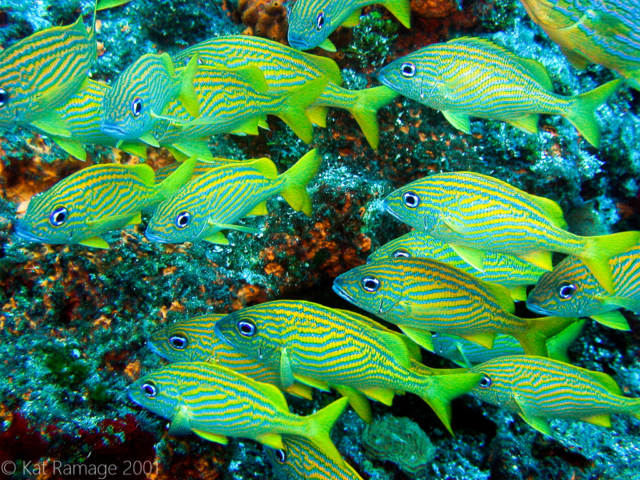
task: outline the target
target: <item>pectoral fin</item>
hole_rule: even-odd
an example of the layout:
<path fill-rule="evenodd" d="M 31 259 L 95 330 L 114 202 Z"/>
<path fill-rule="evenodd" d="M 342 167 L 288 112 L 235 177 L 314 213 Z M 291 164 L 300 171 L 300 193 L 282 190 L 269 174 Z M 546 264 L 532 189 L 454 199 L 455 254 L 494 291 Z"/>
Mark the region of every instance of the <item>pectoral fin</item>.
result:
<path fill-rule="evenodd" d="M 229 230 L 234 230 L 242 232 L 256 234 L 260 232 L 260 230 L 255 228 L 247 227 L 239 225 L 231 224 L 226 224 L 213 222 L 212 220 L 208 220 L 208 224 L 212 227 Z"/>
<path fill-rule="evenodd" d="M 631 329 L 626 319 L 623 315 L 619 310 L 615 310 L 589 316 L 595 321 L 610 328 L 626 331 L 630 331 Z"/>
<path fill-rule="evenodd" d="M 156 138 L 150 133 L 147 133 L 138 138 L 140 139 L 139 140 L 148 144 L 154 147 L 160 147 L 160 145 Z M 117 147 L 120 148 L 120 146 Z"/>
<path fill-rule="evenodd" d="M 336 52 L 337 50 L 334 44 L 327 38 L 317 46 L 321 48 L 330 52 Z"/>
<path fill-rule="evenodd" d="M 186 410 L 182 409 L 172 418 L 170 426 L 168 430 L 169 435 L 176 436 L 183 436 L 187 435 L 191 433 L 190 422 L 190 416 Z"/>
<path fill-rule="evenodd" d="M 431 352 L 434 352 L 435 349 L 433 344 L 431 332 L 424 330 L 420 330 L 400 326 L 401 329 L 409 338 L 422 347 Z"/>
<path fill-rule="evenodd" d="M 600 298 L 601 302 L 607 305 L 611 305 L 619 307 L 625 308 L 634 312 L 640 312 L 640 301 L 630 298 L 611 296 Z"/>
<path fill-rule="evenodd" d="M 466 262 L 481 272 L 484 272 L 484 260 L 486 256 L 486 252 L 475 248 L 459 245 L 454 244 L 450 244 L 450 247 Z"/>
<path fill-rule="evenodd" d="M 295 379 L 293 373 L 289 351 L 287 347 L 282 349 L 280 359 L 280 366 L 279 370 L 281 382 L 284 388 L 287 388 L 293 385 Z"/>

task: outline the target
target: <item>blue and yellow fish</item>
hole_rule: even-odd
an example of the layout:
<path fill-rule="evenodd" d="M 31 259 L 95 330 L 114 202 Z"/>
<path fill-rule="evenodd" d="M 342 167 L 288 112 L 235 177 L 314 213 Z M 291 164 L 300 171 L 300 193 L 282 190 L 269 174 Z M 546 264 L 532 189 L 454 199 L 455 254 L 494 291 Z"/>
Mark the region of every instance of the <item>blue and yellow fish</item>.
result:
<path fill-rule="evenodd" d="M 390 405 L 397 392 L 409 392 L 420 396 L 435 412 L 450 432 L 451 430 L 451 401 L 466 392 L 470 386 L 478 381 L 478 377 L 468 375 L 464 369 L 438 370 L 420 366 L 421 374 L 414 370 L 418 364 L 403 340 L 399 339 L 397 333 L 389 334 L 385 330 L 374 328 L 350 314 L 310 302 L 291 300 L 277 300 L 246 308 L 232 313 L 217 322 L 215 332 L 218 337 L 249 356 L 271 364 L 281 372 L 283 384 L 288 386 L 295 380 L 320 388 L 333 384 L 346 386 L 357 390 L 372 399 Z"/>
<path fill-rule="evenodd" d="M 509 356 L 498 358 L 469 369 L 483 376 L 471 393 L 481 400 L 506 409 L 519 415 L 534 429 L 549 436 L 553 435 L 548 422 L 549 417 L 574 421 L 581 421 L 607 427 L 611 426 L 610 414 L 628 414 L 640 419 L 640 399 L 624 397 L 620 388 L 612 378 L 604 373 L 587 370 L 554 360 L 532 356 Z"/>
<path fill-rule="evenodd" d="M 399 59 L 384 67 L 379 74 L 380 81 L 397 92 L 430 107 L 441 111 L 452 125 L 466 133 L 470 133 L 470 116 L 503 121 L 528 133 L 538 133 L 539 114 L 560 114 L 573 124 L 590 144 L 600 147 L 600 128 L 595 117 L 595 110 L 609 99 L 619 88 L 621 81 L 615 80 L 584 94 L 568 97 L 553 93 L 551 81 L 545 67 L 536 61 L 519 57 L 504 48 L 484 39 L 464 37 L 441 44 L 430 45 Z"/>
<path fill-rule="evenodd" d="M 198 66 L 198 58 L 195 54 L 188 65 L 177 73 L 169 55 L 165 53 L 159 55 L 153 54 L 144 55 L 124 70 L 118 77 L 104 99 L 101 128 L 102 132 L 119 140 L 143 140 L 154 125 L 158 118 L 163 116 L 165 109 L 171 100 L 178 100 L 192 117 L 198 117 L 200 109 L 199 100 L 194 87 L 194 81 Z"/>
<path fill-rule="evenodd" d="M 532 20 L 539 25 L 560 48 L 574 67 L 584 70 L 589 62 L 597 63 L 616 71 L 625 78 L 633 88 L 640 90 L 640 11 L 636 0 L 521 0 Z"/>
<path fill-rule="evenodd" d="M 527 297 L 526 286 L 536 283 L 545 270 L 517 257 L 488 251 L 483 262 L 483 270 L 479 270 L 460 257 L 452 247 L 445 242 L 434 238 L 420 230 L 415 230 L 403 236 L 391 241 L 380 247 L 366 259 L 370 262 L 390 258 L 411 257 L 430 258 L 447 263 L 469 273 L 486 282 L 502 285 L 509 289 L 514 300 L 525 301 Z"/>
<path fill-rule="evenodd" d="M 145 164 L 132 165 L 104 164 L 94 165 L 81 170 L 60 181 L 48 190 L 33 197 L 28 206 L 24 217 L 18 220 L 15 231 L 18 236 L 29 241 L 53 244 L 78 244 L 98 248 L 109 248 L 109 244 L 100 236 L 108 231 L 140 223 L 142 211 L 166 199 L 190 180 L 197 159 L 193 156 L 161 184 L 155 184 L 153 169 Z"/>
<path fill-rule="evenodd" d="M 410 28 L 410 15 L 411 9 L 409 0 L 296 0 L 288 18 L 289 27 L 288 34 L 288 41 L 291 46 L 300 50 L 308 50 L 317 46 L 334 53 L 337 49 L 327 37 L 340 26 L 351 27 L 358 25 L 362 8 L 369 5 L 381 4 L 387 8 L 406 28 Z"/>
<path fill-rule="evenodd" d="M 453 266 L 427 258 L 395 258 L 365 264 L 338 276 L 334 281 L 333 291 L 348 301 L 397 326 L 417 343 L 430 351 L 434 351 L 431 332 L 445 333 L 459 336 L 487 348 L 492 348 L 497 335 L 501 333 L 511 335 L 517 339 L 527 354 L 547 355 L 546 340 L 559 333 L 577 320 L 570 318 L 551 317 L 535 319 L 520 318 L 514 315 L 514 303 L 506 287 L 484 282 Z"/>
<path fill-rule="evenodd" d="M 469 263 L 482 270 L 485 255 L 487 251 L 513 255 L 547 270 L 552 270 L 551 252 L 564 253 L 580 257 L 607 291 L 613 292 L 612 274 L 608 259 L 629 249 L 640 241 L 640 232 L 624 232 L 610 235 L 587 237 L 577 236 L 567 231 L 563 213 L 559 205 L 551 200 L 529 194 L 493 177 L 471 172 L 451 172 L 438 174 L 420 179 L 392 192 L 383 202 L 386 210 L 400 220 L 434 237 L 449 243 L 456 252 Z"/>
<path fill-rule="evenodd" d="M 173 435 L 185 435 L 192 432 L 210 441 L 226 444 L 228 436 L 252 439 L 276 449 L 283 449 L 282 434 L 306 437 L 336 463 L 342 465 L 342 458 L 329 437 L 330 429 L 347 406 L 347 398 L 342 398 L 310 416 L 302 417 L 292 414 L 281 391 L 272 385 L 258 382 L 231 370 L 208 362 L 172 363 L 141 378 L 129 387 L 129 397 L 135 403 L 171 421 L 169 433 Z"/>
<path fill-rule="evenodd" d="M 263 215 L 268 213 L 266 201 L 273 196 L 280 195 L 297 211 L 301 211 L 310 217 L 312 210 L 312 204 L 306 186 L 319 170 L 322 160 L 317 150 L 312 150 L 303 157 L 284 174 L 278 175 L 277 168 L 271 160 L 266 158 L 215 168 L 202 175 L 196 177 L 157 208 L 147 227 L 146 236 L 151 241 L 165 243 L 180 243 L 190 241 L 204 240 L 215 243 L 229 244 L 221 230 L 229 229 L 255 233 L 257 230 L 234 224 L 240 219 L 250 215 Z"/>
<path fill-rule="evenodd" d="M 569 256 L 557 265 L 552 272 L 547 272 L 531 292 L 527 302 L 527 307 L 537 313 L 564 316 L 590 317 L 603 325 L 623 330 L 630 330 L 628 322 L 618 309 L 623 308 L 640 313 L 640 246 L 635 246 L 627 251 L 613 257 L 609 261 L 613 274 L 614 294 L 606 291 L 582 261 L 575 257 Z"/>

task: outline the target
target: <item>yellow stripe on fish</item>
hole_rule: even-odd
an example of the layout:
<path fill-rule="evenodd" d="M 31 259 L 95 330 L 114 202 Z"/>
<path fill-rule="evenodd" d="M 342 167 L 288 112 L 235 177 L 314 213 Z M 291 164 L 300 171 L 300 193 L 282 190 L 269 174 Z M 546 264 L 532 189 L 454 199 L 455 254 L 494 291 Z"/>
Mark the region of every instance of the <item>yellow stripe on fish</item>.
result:
<path fill-rule="evenodd" d="M 249 356 L 271 364 L 280 371 L 283 383 L 287 385 L 296 380 L 312 385 L 325 384 L 343 385 L 358 390 L 370 398 L 390 406 L 396 392 L 410 392 L 419 395 L 435 412 L 450 432 L 451 400 L 465 393 L 479 378 L 468 375 L 464 369 L 436 370 L 422 366 L 422 373 L 416 373 L 413 365 L 418 363 L 413 359 L 405 342 L 396 333 L 390 334 L 383 330 L 374 328 L 350 314 L 309 302 L 292 300 L 278 300 L 246 308 L 232 313 L 217 322 L 215 332 L 218 337 Z"/>
<path fill-rule="evenodd" d="M 389 242 L 379 248 L 367 258 L 368 262 L 392 258 L 402 258 L 414 257 L 431 258 L 451 265 L 467 272 L 484 281 L 505 286 L 509 289 L 514 300 L 519 301 L 525 301 L 527 297 L 526 286 L 536 283 L 545 270 L 539 267 L 514 256 L 493 252 L 487 252 L 483 264 L 483 270 L 479 270 L 467 262 L 457 254 L 455 250 L 445 242 L 434 238 L 420 230 L 416 230 Z"/>
<path fill-rule="evenodd" d="M 264 448 L 272 465 L 276 478 L 280 480 L 363 480 L 347 462 L 341 465 L 336 463 L 320 450 L 310 441 L 302 437 L 282 435 L 283 449 Z"/>
<path fill-rule="evenodd" d="M 100 236 L 108 231 L 134 224 L 141 223 L 141 212 L 165 199 L 189 181 L 196 161 L 195 156 L 187 161 L 161 184 L 155 184 L 153 170 L 146 164 L 133 165 L 105 164 L 94 165 L 81 170 L 60 181 L 48 190 L 33 197 L 23 218 L 19 219 L 16 226 L 16 234 L 27 241 L 55 244 L 78 244 L 98 248 L 109 248 L 109 244 Z"/>
<path fill-rule="evenodd" d="M 406 28 L 410 28 L 410 0 L 296 0 L 288 18 L 289 27 L 288 34 L 288 42 L 292 47 L 302 50 L 307 50 L 319 46 L 326 50 L 336 52 L 335 46 L 327 37 L 340 26 L 353 27 L 358 24 L 362 8 L 369 5 L 380 4 L 384 5 Z"/>
<path fill-rule="evenodd" d="M 470 133 L 470 116 L 504 121 L 528 133 L 537 133 L 539 114 L 560 114 L 573 124 L 589 143 L 599 148 L 600 143 L 600 128 L 595 117 L 595 110 L 620 88 L 621 80 L 615 80 L 587 93 L 572 97 L 566 97 L 553 93 L 550 79 L 544 66 L 533 60 L 522 58 L 487 40 L 478 38 L 459 38 L 443 44 L 430 45 L 399 59 L 384 67 L 379 74 L 380 81 L 397 92 L 430 107 L 441 111 L 452 125 L 466 133 Z"/>
<path fill-rule="evenodd" d="M 640 90 L 640 13 L 637 0 L 575 1 L 555 0 L 550 2 L 541 0 L 521 0 L 532 20 L 544 29 L 551 39 L 557 43 L 570 62 L 578 69 L 585 69 L 588 62 L 594 62 L 616 71 L 625 78 L 633 88 Z"/>
<path fill-rule="evenodd" d="M 460 256 L 482 271 L 484 257 L 487 251 L 513 255 L 547 270 L 551 270 L 551 252 L 564 253 L 580 257 L 607 291 L 613 292 L 612 274 L 608 259 L 629 249 L 640 242 L 640 232 L 626 232 L 603 236 L 581 237 L 568 232 L 561 208 L 551 200 L 529 194 L 493 177 L 471 172 L 452 172 L 438 174 L 420 179 L 392 192 L 384 201 L 386 210 L 400 220 L 434 237 L 449 243 Z"/>
<path fill-rule="evenodd" d="M 317 173 L 320 167 L 322 160 L 317 150 L 312 150 L 303 157 L 284 174 L 278 175 L 276 166 L 271 160 L 266 158 L 214 168 L 204 174 L 197 176 L 158 207 L 148 225 L 146 235 L 150 241 L 166 243 L 180 243 L 190 241 L 204 240 L 216 243 L 229 243 L 220 230 L 231 229 L 256 233 L 256 230 L 234 224 L 240 219 L 248 215 L 261 215 L 267 213 L 266 200 L 275 195 L 282 195 L 295 211 L 301 211 L 310 217 L 312 210 L 312 204 L 306 186 Z"/>
<path fill-rule="evenodd" d="M 169 433 L 173 435 L 183 435 L 192 431 L 203 438 L 226 445 L 228 436 L 252 439 L 276 449 L 284 448 L 281 438 L 282 434 L 294 435 L 309 439 L 331 459 L 339 465 L 343 464 L 342 458 L 329 437 L 330 429 L 345 409 L 348 401 L 344 398 L 340 399 L 307 418 L 291 414 L 282 392 L 272 385 L 257 382 L 232 370 L 206 362 L 171 364 L 141 378 L 129 387 L 129 397 L 135 403 L 171 421 Z"/>
<path fill-rule="evenodd" d="M 314 124 L 325 127 L 327 108 L 340 108 L 348 110 L 355 118 L 372 148 L 377 149 L 379 142 L 379 128 L 376 116 L 379 109 L 393 100 L 398 94 L 385 86 L 356 91 L 350 91 L 340 87 L 342 80 L 339 67 L 333 60 L 326 58 L 303 53 L 274 41 L 254 36 L 237 35 L 217 37 L 197 44 L 178 53 L 173 58 L 176 65 L 180 62 L 185 65 L 197 54 L 201 65 L 219 68 L 229 68 L 258 67 L 262 72 L 270 88 L 281 90 L 300 89 L 319 78 L 325 78 L 328 82 L 323 92 L 307 109 L 307 115 Z"/>
<path fill-rule="evenodd" d="M 470 394 L 481 400 L 506 409 L 520 415 L 530 426 L 546 435 L 553 435 L 547 419 L 552 418 L 585 422 L 607 427 L 611 426 L 610 414 L 627 414 L 640 418 L 640 399 L 624 397 L 619 387 L 611 377 L 603 373 L 591 371 L 546 358 L 523 356 L 511 356 L 495 359 L 470 369 L 483 377 Z"/>
<path fill-rule="evenodd" d="M 425 258 L 396 258 L 369 263 L 348 271 L 335 279 L 333 288 L 336 293 L 350 302 L 396 325 L 417 343 L 430 351 L 434 350 L 430 331 L 457 335 L 490 349 L 499 333 L 511 335 L 518 340 L 527 354 L 547 355 L 546 340 L 560 332 L 573 323 L 576 319 L 552 317 L 536 319 L 526 319 L 513 316 L 514 304 L 508 290 L 504 287 L 484 282 L 448 264 Z"/>
<path fill-rule="evenodd" d="M 630 330 L 628 322 L 618 309 L 625 308 L 640 313 L 640 246 L 635 246 L 625 252 L 611 258 L 609 262 L 613 275 L 614 290 L 612 294 L 606 291 L 587 267 L 579 258 L 569 256 L 557 265 L 554 270 L 543 275 L 527 300 L 527 307 L 536 313 L 564 316 L 590 317 L 600 323 L 609 327 L 624 330 Z"/>

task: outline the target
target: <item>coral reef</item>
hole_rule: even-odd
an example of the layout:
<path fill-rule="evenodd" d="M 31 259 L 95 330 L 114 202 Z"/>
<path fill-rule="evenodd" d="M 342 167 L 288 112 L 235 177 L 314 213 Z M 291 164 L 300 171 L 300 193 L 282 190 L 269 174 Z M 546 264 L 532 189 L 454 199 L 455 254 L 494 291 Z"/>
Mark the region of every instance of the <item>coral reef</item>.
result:
<path fill-rule="evenodd" d="M 288 44 L 286 40 L 288 28 L 287 11 L 287 6 L 288 0 L 238 0 L 237 10 L 233 14 L 235 19 L 241 21 L 246 27 L 242 34 L 253 35 L 270 39 L 284 44 Z"/>

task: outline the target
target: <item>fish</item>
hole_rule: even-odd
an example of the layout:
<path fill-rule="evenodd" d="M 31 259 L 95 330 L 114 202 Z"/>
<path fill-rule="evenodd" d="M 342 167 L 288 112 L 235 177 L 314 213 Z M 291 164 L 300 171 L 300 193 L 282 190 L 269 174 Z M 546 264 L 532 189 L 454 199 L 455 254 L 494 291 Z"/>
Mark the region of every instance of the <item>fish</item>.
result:
<path fill-rule="evenodd" d="M 472 172 L 451 172 L 437 174 L 414 181 L 388 195 L 383 202 L 385 210 L 403 222 L 449 244 L 463 259 L 482 271 L 486 251 L 513 255 L 548 271 L 552 270 L 551 252 L 565 253 L 581 258 L 607 291 L 613 292 L 612 274 L 608 259 L 629 249 L 640 242 L 640 231 L 624 232 L 609 235 L 580 237 L 567 231 L 562 210 L 559 205 L 551 200 L 529 194 L 507 183 L 492 177 Z"/>
<path fill-rule="evenodd" d="M 313 127 L 304 110 L 323 92 L 327 79 L 320 77 L 298 88 L 286 90 L 270 88 L 261 70 L 256 67 L 245 67 L 233 69 L 199 66 L 194 79 L 194 88 L 201 103 L 199 117 L 194 118 L 179 101 L 170 101 L 166 109 L 166 114 L 143 139 L 151 145 L 196 142 L 215 134 L 224 133 L 249 134 L 258 135 L 258 126 L 266 126 L 266 114 L 276 115 L 286 123 L 303 142 L 310 143 L 313 139 Z"/>
<path fill-rule="evenodd" d="M 241 160 L 212 157 L 212 160 L 204 162 L 199 160 L 195 167 L 192 178 L 202 175 L 214 168 L 218 168 L 218 167 L 257 161 L 258 159 Z M 178 161 L 162 167 L 155 171 L 155 180 L 157 184 L 162 181 L 179 168 L 182 163 Z"/>
<path fill-rule="evenodd" d="M 470 134 L 470 116 L 503 121 L 527 133 L 538 134 L 538 122 L 540 114 L 557 114 L 566 118 L 592 146 L 599 148 L 601 141 L 601 133 L 594 111 L 609 99 L 618 89 L 622 83 L 620 79 L 609 82 L 591 91 L 570 97 L 555 94 L 546 68 L 537 61 L 520 57 L 486 39 L 463 37 L 441 44 L 430 45 L 397 60 L 382 68 L 378 76 L 381 83 L 418 102 L 442 112 L 447 120 L 456 128 L 465 133 Z"/>
<path fill-rule="evenodd" d="M 433 333 L 431 338 L 434 348 L 434 353 L 450 360 L 461 367 L 466 368 L 503 356 L 518 355 L 525 355 L 524 350 L 513 336 L 501 334 L 497 335 L 494 341 L 492 349 L 488 349 L 477 344 L 454 335 L 439 333 Z M 586 320 L 581 320 L 572 324 L 556 335 L 546 341 L 549 358 L 564 362 L 570 363 L 567 351 L 583 330 Z"/>
<path fill-rule="evenodd" d="M 207 362 L 181 362 L 168 365 L 144 376 L 128 387 L 129 398 L 135 403 L 171 421 L 169 435 L 185 435 L 192 432 L 205 439 L 226 445 L 228 436 L 252 439 L 276 449 L 284 449 L 281 434 L 295 435 L 307 438 L 337 464 L 343 465 L 342 458 L 329 437 L 330 430 L 347 406 L 347 398 L 338 399 L 323 409 L 307 417 L 302 417 L 292 414 L 281 391 L 272 385 L 255 381 L 232 370 Z"/>
<path fill-rule="evenodd" d="M 288 20 L 289 24 L 288 41 L 292 47 L 301 50 L 308 50 L 318 46 L 330 52 L 336 52 L 336 47 L 328 38 L 331 33 L 341 26 L 349 28 L 358 26 L 363 6 L 381 4 L 393 14 L 403 26 L 410 29 L 410 0 L 297 0 L 290 12 Z"/>
<path fill-rule="evenodd" d="M 390 406 L 397 392 L 417 393 L 432 409 L 451 433 L 451 401 L 464 393 L 478 378 L 467 374 L 465 369 L 436 370 L 423 366 L 420 374 L 413 371 L 419 363 L 413 358 L 405 342 L 395 335 L 372 327 L 349 314 L 314 303 L 300 300 L 276 300 L 245 308 L 231 313 L 216 323 L 215 333 L 219 338 L 245 354 L 269 364 L 280 371 L 283 384 L 288 386 L 295 380 L 314 386 L 326 386 L 328 382 L 353 388 L 374 400 Z"/>
<path fill-rule="evenodd" d="M 636 0 L 608 0 L 604 1 L 586 0 L 575 1 L 557 0 L 520 0 L 533 21 L 541 27 L 554 42 L 558 44 L 570 63 L 579 70 L 584 70 L 590 61 L 615 71 L 627 80 L 628 84 L 640 91 L 640 14 Z"/>
<path fill-rule="evenodd" d="M 610 414 L 628 414 L 640 419 L 640 399 L 624 397 L 620 388 L 610 376 L 601 372 L 591 371 L 550 359 L 532 356 L 509 356 L 498 358 L 473 367 L 470 371 L 479 373 L 483 376 L 471 393 L 476 398 L 518 414 L 529 426 L 546 435 L 554 436 L 547 419 L 552 418 L 574 421 L 580 421 L 607 427 L 611 426 Z"/>
<path fill-rule="evenodd" d="M 455 250 L 445 242 L 434 238 L 420 230 L 413 230 L 407 234 L 391 241 L 375 250 L 368 258 L 368 262 L 392 258 L 409 257 L 432 258 L 449 264 L 467 272 L 486 282 L 502 285 L 509 289 L 514 300 L 519 301 L 525 301 L 527 297 L 526 286 L 535 284 L 546 270 L 511 255 L 507 255 L 495 252 L 487 252 L 483 262 L 483 270 L 479 270 L 467 262 L 457 254 Z"/>
<path fill-rule="evenodd" d="M 273 449 L 265 446 L 265 451 L 273 468 L 275 477 L 279 480 L 362 480 L 361 476 L 346 462 L 341 465 L 337 464 L 329 458 L 309 440 L 298 436 L 282 435 L 283 449 Z"/>
<path fill-rule="evenodd" d="M 195 178 L 158 206 L 147 227 L 146 236 L 151 242 L 172 243 L 193 242 L 199 240 L 205 240 L 213 243 L 228 244 L 228 240 L 220 231 L 229 229 L 257 234 L 257 230 L 235 224 L 236 221 L 249 215 L 264 215 L 268 213 L 266 200 L 275 195 L 282 195 L 293 209 L 311 216 L 312 206 L 306 186 L 317 173 L 323 160 L 315 148 L 304 156 L 284 174 L 278 175 L 276 166 L 270 159 L 264 158 L 254 161 L 215 168 L 206 173 Z"/>
<path fill-rule="evenodd" d="M 101 127 L 102 132 L 119 140 L 145 140 L 147 134 L 153 127 L 158 118 L 163 115 L 167 106 L 171 100 L 177 99 L 192 117 L 199 117 L 200 105 L 194 85 L 194 81 L 198 66 L 198 56 L 194 55 L 187 66 L 176 73 L 170 55 L 164 54 L 145 54 L 126 68 L 117 78 L 112 87 L 104 97 L 103 112 Z"/>
<path fill-rule="evenodd" d="M 197 53 L 201 66 L 207 66 L 232 69 L 246 67 L 255 67 L 261 70 L 270 88 L 281 90 L 299 89 L 319 78 L 325 78 L 328 82 L 322 93 L 306 110 L 308 118 L 316 125 L 326 128 L 326 119 L 328 108 L 339 108 L 348 110 L 355 118 L 372 148 L 377 150 L 379 143 L 379 128 L 377 120 L 377 111 L 395 99 L 397 95 L 395 91 L 385 86 L 353 91 L 342 88 L 342 79 L 340 69 L 335 61 L 328 58 L 304 53 L 274 41 L 255 36 L 238 35 L 215 37 L 187 48 L 172 57 L 176 65 L 182 62 L 185 66 Z"/>
<path fill-rule="evenodd" d="M 97 248 L 109 248 L 108 243 L 100 236 L 109 231 L 141 223 L 141 211 L 163 201 L 190 180 L 197 158 L 192 157 L 162 183 L 155 185 L 153 169 L 147 164 L 128 165 L 112 164 L 97 164 L 83 169 L 58 182 L 48 190 L 33 197 L 29 203 L 25 215 L 17 221 L 15 232 L 20 238 L 33 242 L 53 244 L 77 244 Z"/>
<path fill-rule="evenodd" d="M 621 330 L 630 330 L 628 322 L 618 309 L 623 308 L 640 313 L 640 244 L 625 252 L 611 258 L 609 262 L 613 275 L 614 290 L 613 295 L 604 289 L 584 263 L 576 257 L 568 256 L 550 272 L 545 273 L 531 292 L 527 302 L 527 308 L 537 313 L 547 315 L 589 317 L 606 326 Z"/>
<path fill-rule="evenodd" d="M 484 282 L 453 266 L 434 260 L 423 258 L 396 258 L 364 264 L 340 275 L 334 280 L 333 291 L 351 303 L 397 326 L 421 347 L 433 352 L 434 348 L 430 332 L 435 332 L 456 335 L 485 347 L 491 349 L 498 334 L 506 334 L 516 338 L 526 353 L 547 356 L 546 340 L 556 335 L 577 320 L 573 318 L 552 317 L 532 319 L 521 318 L 514 315 L 514 303 L 507 288 L 498 285 Z"/>
<path fill-rule="evenodd" d="M 66 102 L 87 80 L 87 76 L 97 57 L 97 47 L 95 23 L 96 11 L 124 4 L 131 0 L 95 0 L 91 30 L 86 31 L 82 15 L 71 25 L 45 29 L 19 41 L 0 52 L 0 126 L 31 125 L 48 134 L 64 137 L 71 136 L 68 127 L 55 110 Z"/>

